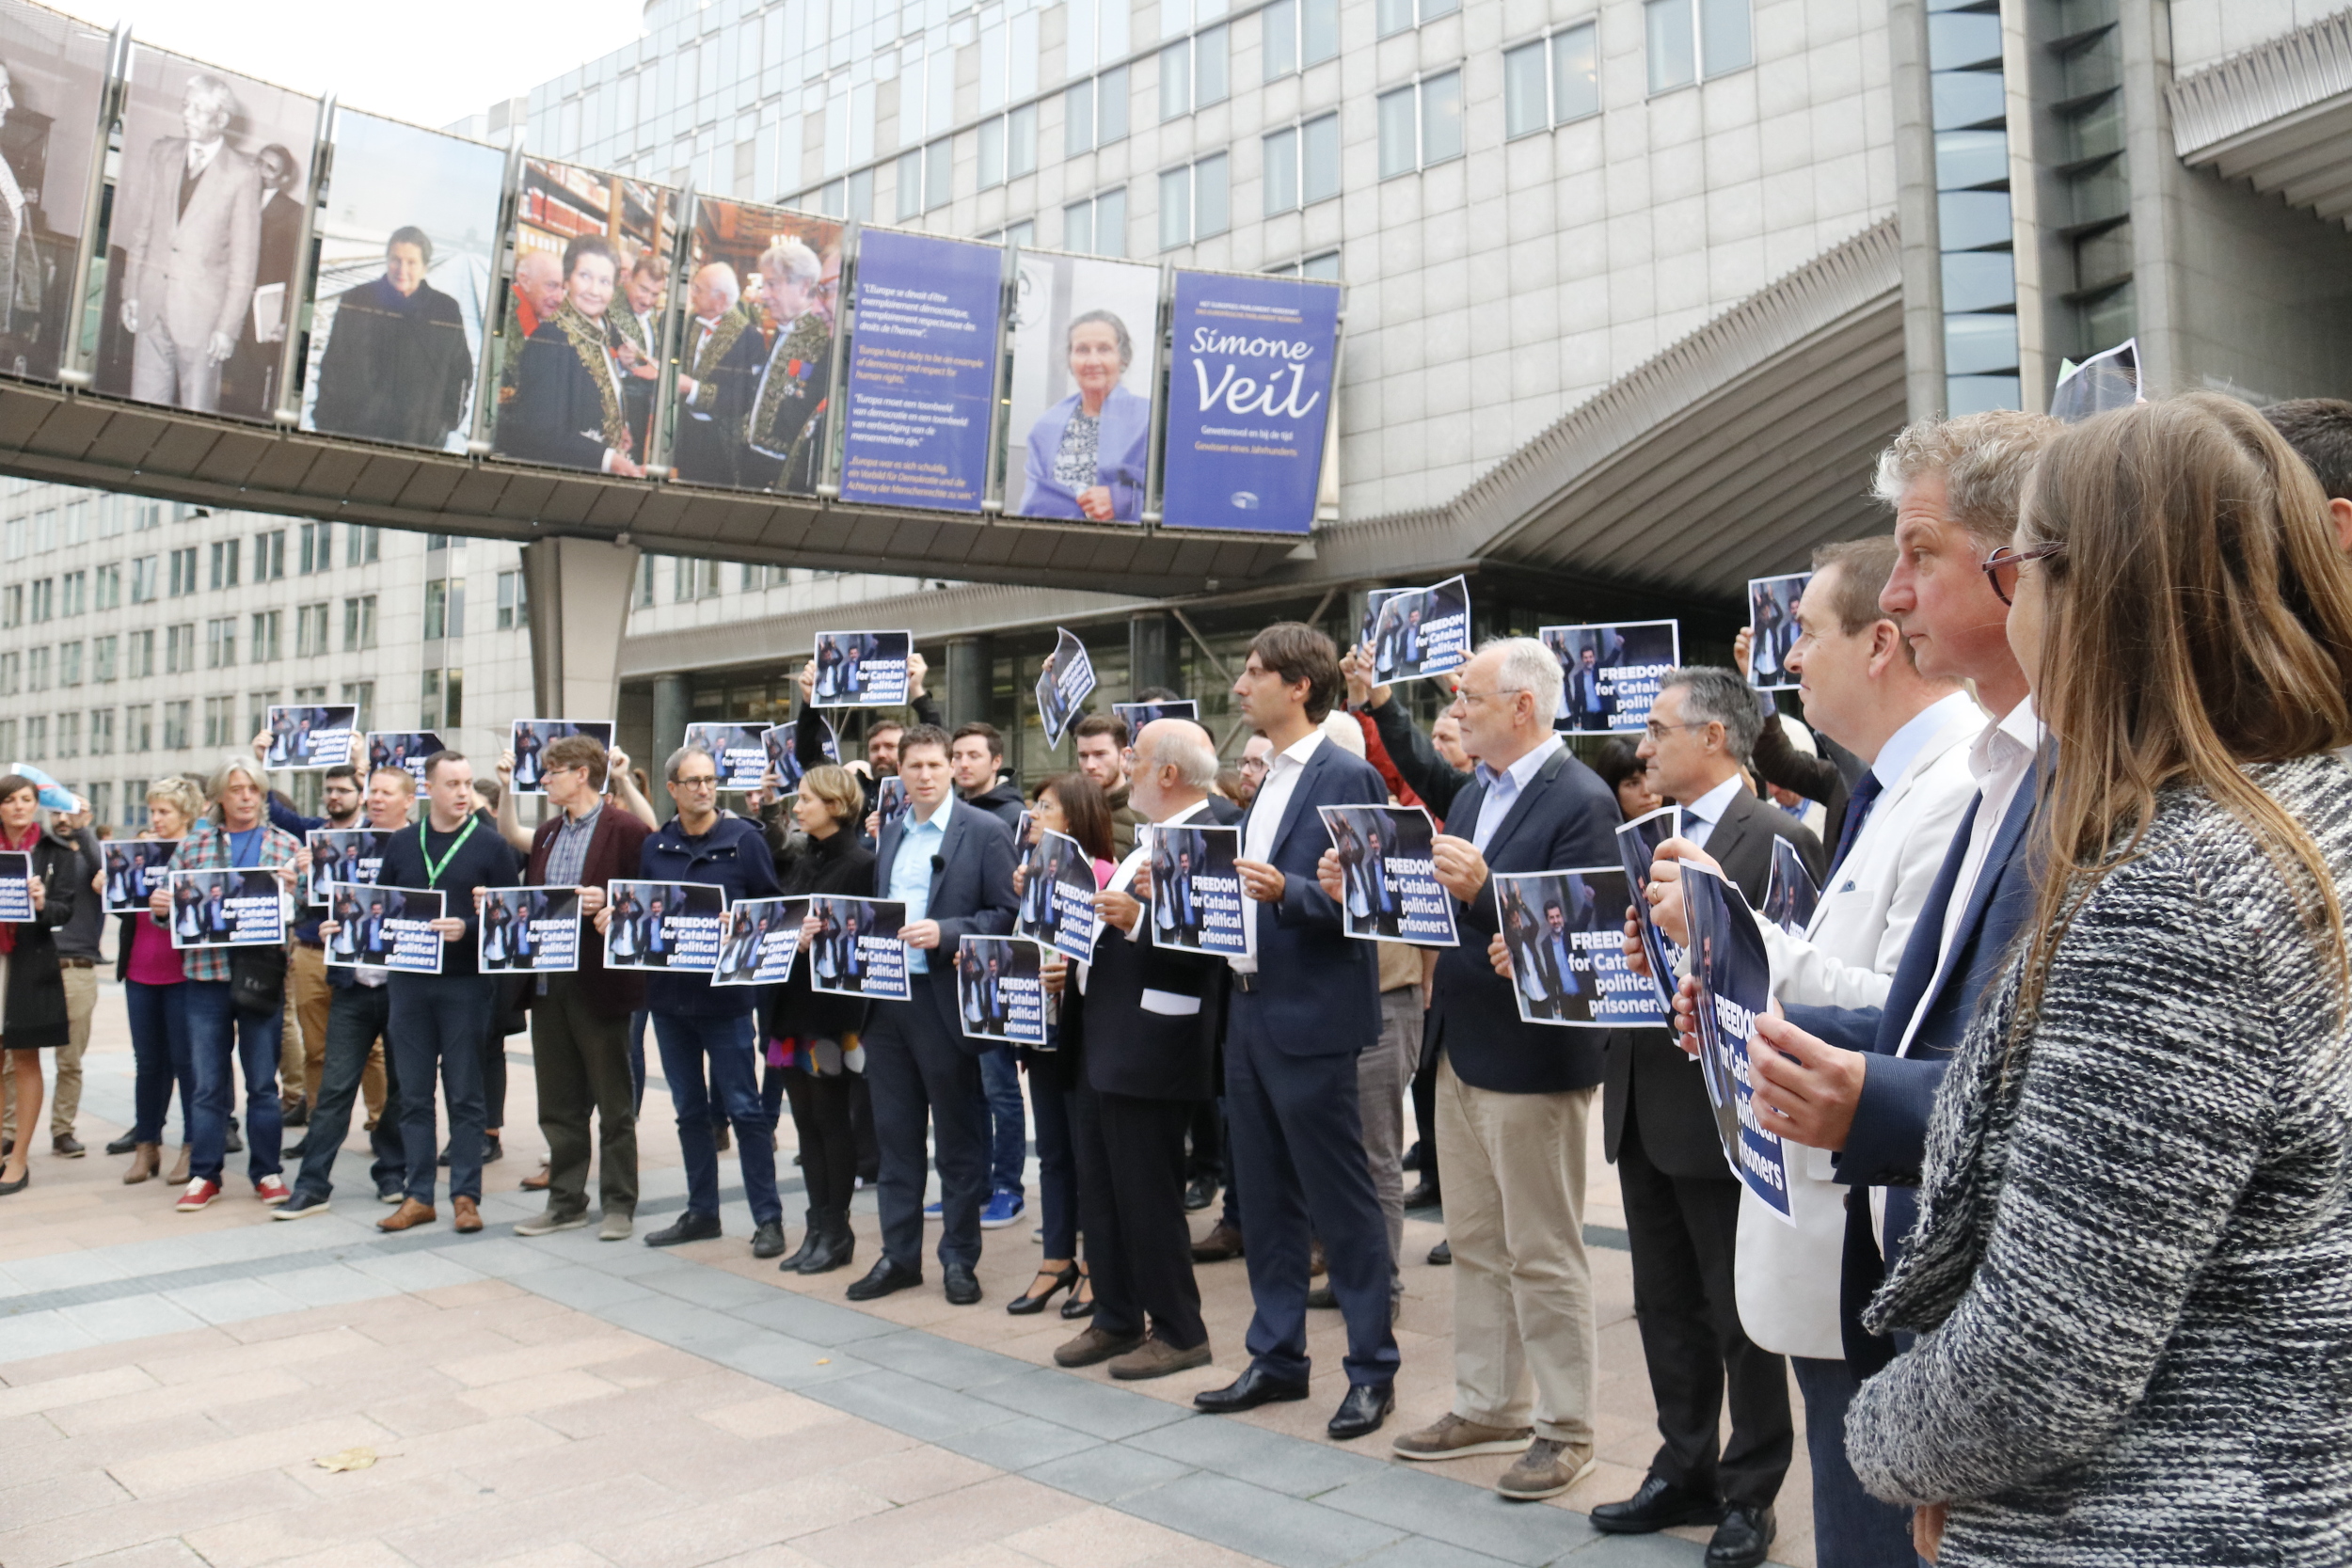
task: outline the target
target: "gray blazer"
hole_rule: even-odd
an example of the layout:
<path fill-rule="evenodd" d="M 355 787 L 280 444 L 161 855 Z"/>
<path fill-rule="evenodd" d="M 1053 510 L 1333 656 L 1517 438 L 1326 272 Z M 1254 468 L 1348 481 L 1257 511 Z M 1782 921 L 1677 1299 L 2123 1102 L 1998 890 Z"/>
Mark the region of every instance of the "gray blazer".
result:
<path fill-rule="evenodd" d="M 162 326 L 175 342 L 193 348 L 216 331 L 237 341 L 254 290 L 260 247 L 260 179 L 256 161 L 224 142 L 199 180 L 184 213 L 179 212 L 179 191 L 189 145 L 184 137 L 164 137 L 151 144 L 127 186 L 131 208 L 125 227 L 131 288 L 126 297 L 137 303 L 140 332 Z"/>

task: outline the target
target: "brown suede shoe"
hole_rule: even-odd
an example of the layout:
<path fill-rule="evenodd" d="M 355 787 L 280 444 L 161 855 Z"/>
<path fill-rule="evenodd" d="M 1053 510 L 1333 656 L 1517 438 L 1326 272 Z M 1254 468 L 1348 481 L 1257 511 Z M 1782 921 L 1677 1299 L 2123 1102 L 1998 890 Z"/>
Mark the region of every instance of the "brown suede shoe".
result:
<path fill-rule="evenodd" d="M 1107 1369 L 1112 1378 L 1122 1381 L 1146 1380 L 1209 1364 L 1212 1358 L 1207 1339 L 1192 1349 L 1180 1349 L 1158 1338 L 1149 1338 L 1136 1350 L 1111 1360 Z"/>
<path fill-rule="evenodd" d="M 544 1163 L 535 1174 L 522 1179 L 519 1185 L 524 1191 L 545 1191 L 550 1186 L 551 1165 Z"/>
<path fill-rule="evenodd" d="M 433 1206 L 407 1197 L 395 1212 L 378 1222 L 378 1229 L 388 1232 L 399 1232 L 421 1226 L 435 1223 L 437 1218 L 437 1212 Z"/>
<path fill-rule="evenodd" d="M 1194 1262 L 1200 1263 L 1221 1261 L 1244 1256 L 1244 1244 L 1242 1233 L 1238 1227 L 1221 1220 L 1207 1235 L 1192 1244 L 1191 1252 Z"/>
<path fill-rule="evenodd" d="M 1423 1462 L 1443 1461 L 1478 1455 L 1518 1453 L 1528 1446 L 1533 1435 L 1531 1427 L 1498 1428 L 1476 1423 L 1450 1412 L 1427 1427 L 1401 1434 L 1392 1441 L 1392 1451 L 1404 1459 Z"/>
<path fill-rule="evenodd" d="M 1146 1342 L 1142 1336 L 1120 1336 L 1090 1324 L 1085 1331 L 1055 1351 L 1054 1359 L 1057 1365 L 1066 1368 L 1077 1368 L 1094 1365 L 1135 1351 Z"/>
<path fill-rule="evenodd" d="M 454 1230 L 461 1233 L 472 1233 L 482 1231 L 483 1224 L 476 1201 L 470 1197 L 460 1196 L 453 1199 Z"/>

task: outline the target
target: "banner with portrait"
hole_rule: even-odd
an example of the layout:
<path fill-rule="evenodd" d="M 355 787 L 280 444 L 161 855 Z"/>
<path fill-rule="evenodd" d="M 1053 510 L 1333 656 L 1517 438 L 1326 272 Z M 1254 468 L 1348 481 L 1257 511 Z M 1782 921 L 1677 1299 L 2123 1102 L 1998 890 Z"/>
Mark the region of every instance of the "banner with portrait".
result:
<path fill-rule="evenodd" d="M 990 421 L 995 391 L 1003 251 L 995 245 L 870 228 L 862 232 L 855 272 L 856 306 L 847 370 L 845 439 L 838 494 L 849 502 L 977 513 L 987 490 Z"/>
<path fill-rule="evenodd" d="M 1007 515 L 1075 520 L 1139 522 L 1143 509 L 1153 420 L 1152 402 L 1158 327 L 1160 269 L 1152 264 L 1023 249 L 1017 256 L 1011 337 L 1011 374 L 1008 407 L 1005 499 Z"/>
<path fill-rule="evenodd" d="M 1138 843 L 1147 846 L 1151 878 L 1150 911 L 1155 945 L 1216 957 L 1239 957 L 1247 951 L 1244 894 L 1234 863 L 1239 853 L 1239 828 L 1184 824 L 1170 826 L 1146 825 L 1138 829 Z"/>
<path fill-rule="evenodd" d="M 639 476 L 645 467 L 660 372 L 671 257 L 683 198 L 667 187 L 552 160 L 525 157 L 513 240 L 516 261 L 494 348 L 495 451 L 501 456 L 589 471 Z"/>
<path fill-rule="evenodd" d="M 1811 576 L 1809 572 L 1750 580 L 1748 587 L 1750 641 L 1749 669 L 1751 685 L 1765 690 L 1796 689 L 1800 681 L 1788 668 L 1787 661 L 1799 637 L 1797 608 Z"/>
<path fill-rule="evenodd" d="M 712 983 L 717 986 L 781 984 L 788 979 L 799 950 L 803 921 L 809 907 L 807 897 L 745 899 L 728 906 L 718 965 Z"/>
<path fill-rule="evenodd" d="M 281 349 L 289 327 L 298 323 L 304 279 L 300 243 L 318 120 L 318 100 L 169 53 L 141 45 L 133 54 L 121 119 L 119 173 L 112 198 L 95 387 L 101 393 L 194 411 L 268 420 L 278 404 Z"/>
<path fill-rule="evenodd" d="M 1689 924 L 1691 973 L 1696 983 L 1700 1062 L 1717 1128 L 1733 1172 L 1777 1219 L 1794 1225 L 1788 1192 L 1787 1148 L 1778 1135 L 1765 1127 L 1754 1105 L 1749 1042 L 1755 1032 L 1755 1020 L 1771 1006 L 1771 968 L 1762 930 L 1737 885 L 1701 865 L 1687 861 L 1680 865 Z"/>
<path fill-rule="evenodd" d="M 1335 373 L 1341 287 L 1319 280 L 1178 271 L 1175 279 L 1161 507 L 1165 526 L 1308 533 L 1314 520 Z"/>
<path fill-rule="evenodd" d="M 176 839 L 107 840 L 105 848 L 103 894 L 104 912 L 110 915 L 148 911 L 153 889 L 165 882 L 164 873 L 183 841 Z"/>
<path fill-rule="evenodd" d="M 1376 590 L 1369 594 L 1359 641 L 1371 651 L 1375 683 L 1385 684 L 1450 673 L 1468 662 L 1471 655 L 1470 614 L 1466 578 L 1459 576 L 1431 587 Z"/>
<path fill-rule="evenodd" d="M 1560 661 L 1564 684 L 1552 724 L 1556 732 L 1641 734 L 1645 730 L 1664 675 L 1679 664 L 1678 623 L 1669 620 L 1636 623 L 1541 626 L 1537 636 Z"/>
<path fill-rule="evenodd" d="M 1491 878 L 1512 971 L 1511 979 L 1521 1022 L 1576 1027 L 1653 1027 L 1667 1022 L 1650 982 L 1629 967 L 1623 952 L 1624 911 L 1629 902 L 1626 874 L 1618 866 L 1522 874 L 1498 874 Z"/>
<path fill-rule="evenodd" d="M 109 37 L 103 30 L 24 0 L 0 0 L 0 72 L 8 102 L 0 132 L 0 157 L 14 198 L 0 200 L 0 373 L 50 382 L 56 380 L 64 341 L 80 317 L 71 300 L 93 157 L 100 155 L 99 116 L 104 95 Z"/>
<path fill-rule="evenodd" d="M 818 631 L 814 641 L 814 706 L 898 706 L 906 704 L 910 679 L 908 663 L 912 646 L 911 633 L 904 631 Z"/>
<path fill-rule="evenodd" d="M 1058 748 L 1070 723 L 1076 718 L 1085 700 L 1098 684 L 1089 656 L 1081 639 L 1066 628 L 1057 627 L 1057 645 L 1043 662 L 1033 692 L 1048 749 Z"/>
<path fill-rule="evenodd" d="M 283 944 L 288 933 L 287 901 L 275 870 L 243 869 L 173 870 L 166 873 L 171 895 L 171 933 L 174 948 Z"/>
<path fill-rule="evenodd" d="M 808 914 L 816 920 L 816 930 L 809 942 L 810 980 L 815 991 L 903 1001 L 911 997 L 907 950 L 898 934 L 904 923 L 904 902 L 843 895 L 819 895 L 810 898 Z M 933 952 L 929 961 L 949 961 L 945 952 Z"/>
<path fill-rule="evenodd" d="M 511 787 L 517 796 L 545 794 L 543 756 L 547 747 L 554 741 L 575 734 L 588 736 L 609 752 L 612 748 L 614 727 L 612 721 L 578 721 L 561 719 L 532 718 L 512 721 L 509 748 L 515 759 L 511 775 Z"/>
<path fill-rule="evenodd" d="M 1326 806 L 1318 808 L 1341 864 L 1343 927 L 1349 937 L 1435 946 L 1458 946 L 1452 897 L 1436 879 L 1433 862 L 1435 825 L 1425 807 Z"/>
<path fill-rule="evenodd" d="M 724 888 L 715 885 L 614 879 L 607 883 L 607 908 L 611 914 L 605 932 L 605 963 L 607 968 L 714 974 L 719 957 L 725 899 Z"/>
<path fill-rule="evenodd" d="M 1003 937 L 966 936 L 961 940 L 957 956 L 957 990 L 963 1033 L 968 1037 L 1038 1048 L 1047 1044 L 1047 1003 L 1041 974 L 1043 950 L 1034 942 Z"/>
<path fill-rule="evenodd" d="M 496 276 L 506 154 L 492 146 L 341 107 L 335 116 L 330 187 L 315 222 L 317 274 L 301 420 L 302 429 L 407 446 L 463 452 L 469 437 L 476 376 Z"/>
<path fill-rule="evenodd" d="M 582 918 L 579 888 L 516 886 L 484 889 L 480 918 L 480 963 L 484 973 L 569 973 L 578 970 Z"/>
<path fill-rule="evenodd" d="M 765 739 L 771 726 L 762 723 L 699 722 L 687 724 L 681 745 L 709 753 L 716 765 L 721 791 L 739 792 L 762 788 L 769 767 L 769 749 Z"/>
<path fill-rule="evenodd" d="M 678 365 L 668 462 L 678 480 L 713 486 L 812 496 L 825 478 L 844 226 L 836 219 L 741 201 L 698 196 L 691 236 L 686 313 L 675 347 Z"/>

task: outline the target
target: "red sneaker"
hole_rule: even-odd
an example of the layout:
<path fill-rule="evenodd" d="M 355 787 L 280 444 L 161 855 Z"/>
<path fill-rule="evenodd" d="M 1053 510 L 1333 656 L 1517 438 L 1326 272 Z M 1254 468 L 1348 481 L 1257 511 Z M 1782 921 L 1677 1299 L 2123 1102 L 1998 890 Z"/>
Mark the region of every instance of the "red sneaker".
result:
<path fill-rule="evenodd" d="M 207 1208 L 220 1193 L 219 1183 L 202 1179 L 194 1179 L 190 1182 L 176 1204 L 177 1211 L 183 1212 L 194 1212 Z"/>
<path fill-rule="evenodd" d="M 264 1206 L 275 1207 L 284 1204 L 291 1198 L 292 1193 L 279 1175 L 272 1174 L 261 1178 L 255 1184 L 257 1196 Z"/>

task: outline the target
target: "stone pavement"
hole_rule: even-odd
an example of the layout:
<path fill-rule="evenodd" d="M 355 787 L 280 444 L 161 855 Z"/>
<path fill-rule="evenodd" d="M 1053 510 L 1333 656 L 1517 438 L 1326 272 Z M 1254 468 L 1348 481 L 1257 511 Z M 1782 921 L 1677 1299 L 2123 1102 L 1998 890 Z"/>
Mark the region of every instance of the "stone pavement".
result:
<path fill-rule="evenodd" d="M 1343 1390 L 1338 1315 L 1315 1313 L 1313 1397 L 1230 1419 L 1193 1414 L 1189 1398 L 1238 1370 L 1249 1298 L 1239 1263 L 1200 1270 L 1218 1366 L 1140 1386 L 1051 1367 L 1049 1353 L 1079 1324 L 1003 1314 L 1038 1259 L 1026 1224 L 988 1235 L 981 1307 L 951 1308 L 931 1285 L 854 1308 L 842 1292 L 876 1254 L 868 1196 L 852 1268 L 807 1280 L 749 1258 L 749 1213 L 730 1190 L 724 1239 L 668 1250 L 596 1243 L 592 1229 L 525 1242 L 507 1230 L 541 1202 L 515 1187 L 538 1163 L 527 1037 L 512 1040 L 506 1160 L 488 1168 L 482 1235 L 378 1233 L 360 1137 L 341 1161 L 335 1212 L 299 1224 L 270 1223 L 241 1175 L 209 1212 L 179 1216 L 161 1182 L 120 1186 L 121 1159 L 34 1157 L 32 1187 L 0 1205 L 0 1562 L 14 1568 L 300 1565 L 536 1568 L 857 1565 L 1316 1565 L 1698 1564 L 1704 1529 L 1640 1540 L 1597 1536 L 1582 1511 L 1633 1489 L 1655 1444 L 1613 1175 L 1595 1154 L 1590 1220 L 1603 1336 L 1599 1472 L 1553 1504 L 1506 1505 L 1486 1489 L 1506 1458 L 1413 1467 L 1390 1459 L 1385 1439 L 1333 1445 L 1320 1429 Z M 1432 1419 L 1450 1400 L 1449 1277 L 1422 1259 L 1443 1232 L 1433 1212 L 1408 1219 L 1399 1421 Z M 103 990 L 80 1134 L 94 1149 L 118 1133 L 129 1108 L 130 1057 L 116 989 Z M 684 1185 L 662 1086 L 649 1086 L 641 1232 L 682 1209 Z M 1781 1499 L 1780 1563 L 1811 1568 L 1803 1444 Z M 354 1448 L 373 1452 L 370 1467 L 336 1472 L 314 1462 Z M 798 1180 L 787 1173 L 787 1217 L 798 1242 Z"/>

